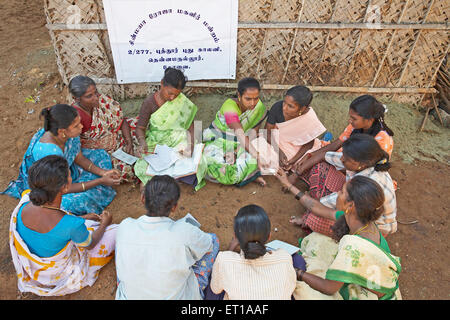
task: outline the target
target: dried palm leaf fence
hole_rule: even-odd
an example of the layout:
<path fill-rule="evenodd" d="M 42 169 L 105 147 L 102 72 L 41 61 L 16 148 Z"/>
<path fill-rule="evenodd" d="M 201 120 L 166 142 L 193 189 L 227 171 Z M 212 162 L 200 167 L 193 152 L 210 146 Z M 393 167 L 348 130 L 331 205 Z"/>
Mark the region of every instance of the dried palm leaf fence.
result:
<path fill-rule="evenodd" d="M 419 103 L 428 95 L 436 93 L 435 84 L 438 71 L 448 52 L 449 46 L 449 32 L 448 19 L 450 12 L 450 2 L 446 0 L 302 0 L 240 0 L 239 5 L 237 60 L 237 79 L 247 76 L 252 76 L 260 80 L 264 89 L 275 89 L 284 90 L 294 85 L 303 84 L 315 91 L 366 93 L 387 95 L 397 101 Z M 120 100 L 146 95 L 156 85 L 151 83 L 118 85 L 116 81 L 102 0 L 44 0 L 47 23 L 56 53 L 58 67 L 65 85 L 76 74 L 88 75 L 96 80 L 101 90 Z M 195 89 L 210 88 L 235 88 L 237 81 L 223 80 L 188 82 L 187 86 Z M 68 8 L 73 5 L 79 6 L 82 21 L 77 24 L 67 24 L 72 13 Z"/>

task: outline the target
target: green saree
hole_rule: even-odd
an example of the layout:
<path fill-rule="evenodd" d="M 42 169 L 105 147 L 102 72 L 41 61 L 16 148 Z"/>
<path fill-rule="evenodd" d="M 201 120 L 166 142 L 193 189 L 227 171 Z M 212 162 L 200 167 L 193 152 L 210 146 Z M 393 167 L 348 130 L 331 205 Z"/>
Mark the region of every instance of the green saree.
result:
<path fill-rule="evenodd" d="M 260 175 L 257 160 L 250 155 L 239 143 L 237 138 L 232 129 L 228 127 L 225 118 L 226 114 L 233 114 L 237 115 L 245 133 L 248 134 L 250 130 L 258 126 L 265 118 L 268 111 L 260 99 L 257 104 L 252 110 L 248 110 L 242 113 L 235 101 L 231 99 L 227 99 L 217 113 L 215 118 L 210 127 L 204 130 L 203 135 L 203 141 L 206 145 L 204 151 L 203 157 L 207 166 L 205 176 L 208 180 L 228 185 L 238 184 L 243 185 L 255 179 Z"/>
<path fill-rule="evenodd" d="M 153 152 L 157 144 L 164 145 L 181 150 L 187 146 L 188 130 L 193 121 L 197 111 L 197 106 L 190 101 L 182 92 L 174 100 L 166 102 L 155 112 L 151 116 L 149 122 L 149 127 L 146 132 L 146 140 L 149 152 Z M 146 174 L 148 163 L 142 158 L 135 163 L 134 168 L 136 176 L 145 184 L 152 178 Z"/>
<path fill-rule="evenodd" d="M 398 280 L 401 270 L 400 259 L 384 249 L 372 241 L 355 235 L 346 235 L 339 241 L 339 248 L 335 259 L 326 272 L 326 279 L 344 282 L 344 286 L 341 288 L 340 293 L 345 300 L 379 299 L 376 295 L 366 288 L 385 294 L 379 300 L 401 299 L 401 295 L 398 287 Z"/>

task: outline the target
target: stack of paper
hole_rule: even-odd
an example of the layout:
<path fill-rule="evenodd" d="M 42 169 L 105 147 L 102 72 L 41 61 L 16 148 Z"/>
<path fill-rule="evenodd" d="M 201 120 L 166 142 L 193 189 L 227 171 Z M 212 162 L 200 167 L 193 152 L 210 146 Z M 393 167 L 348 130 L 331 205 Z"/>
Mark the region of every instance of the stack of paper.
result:
<path fill-rule="evenodd" d="M 168 148 L 173 150 L 171 151 L 162 148 L 162 157 L 159 157 L 161 151 L 155 149 L 155 153 L 158 153 L 156 158 L 152 157 L 148 160 L 148 156 L 144 158 L 150 164 L 147 168 L 146 174 L 150 176 L 161 175 L 168 175 L 176 179 L 182 177 L 194 174 L 196 173 L 203 153 L 204 144 L 196 144 L 191 157 L 184 157 L 175 150 L 166 146 Z"/>
<path fill-rule="evenodd" d="M 156 145 L 154 153 L 148 155 L 143 158 L 149 163 L 153 170 L 157 172 L 165 170 L 172 166 L 172 165 L 182 157 L 177 153 L 174 149 L 169 147 L 166 145 Z"/>

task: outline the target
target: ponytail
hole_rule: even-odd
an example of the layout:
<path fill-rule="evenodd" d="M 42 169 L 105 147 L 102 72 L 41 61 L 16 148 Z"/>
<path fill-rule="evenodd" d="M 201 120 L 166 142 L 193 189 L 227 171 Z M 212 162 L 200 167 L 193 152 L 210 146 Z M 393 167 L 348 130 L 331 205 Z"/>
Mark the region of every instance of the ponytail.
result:
<path fill-rule="evenodd" d="M 394 132 L 388 127 L 384 120 L 384 114 L 379 118 L 377 120 L 380 124 L 382 129 L 387 132 L 390 136 L 394 136 Z"/>
<path fill-rule="evenodd" d="M 386 131 L 390 136 L 394 135 L 393 131 L 387 126 L 384 120 L 384 115 L 387 109 L 384 105 L 371 95 L 362 95 L 352 101 L 350 105 L 350 109 L 354 110 L 357 114 L 365 119 L 375 119 L 372 126 L 367 133 L 370 135 L 375 136 L 379 133 L 380 130 Z M 363 133 L 361 128 L 353 131 L 352 133 Z"/>
<path fill-rule="evenodd" d="M 375 171 L 381 171 L 379 172 L 388 171 L 391 167 L 391 165 L 389 161 L 389 155 L 383 150 L 384 153 L 383 156 L 374 166 Z"/>
<path fill-rule="evenodd" d="M 44 108 L 41 112 L 41 116 L 43 117 L 44 121 L 43 127 L 45 131 L 50 131 L 50 120 L 51 122 L 50 108 L 48 107 L 46 108 Z"/>
<path fill-rule="evenodd" d="M 73 107 L 69 105 L 65 104 L 57 104 L 53 106 L 45 108 L 41 111 L 41 115 L 44 119 L 44 124 L 43 126 L 45 131 L 50 131 L 55 137 L 58 133 L 58 129 L 67 129 L 73 122 L 78 115 L 77 110 Z"/>
<path fill-rule="evenodd" d="M 271 228 L 271 223 L 264 209 L 256 205 L 248 205 L 241 208 L 238 212 L 234 219 L 234 231 L 246 259 L 256 259 L 265 255 L 267 251 L 265 245 L 265 244 L 269 237 Z"/>

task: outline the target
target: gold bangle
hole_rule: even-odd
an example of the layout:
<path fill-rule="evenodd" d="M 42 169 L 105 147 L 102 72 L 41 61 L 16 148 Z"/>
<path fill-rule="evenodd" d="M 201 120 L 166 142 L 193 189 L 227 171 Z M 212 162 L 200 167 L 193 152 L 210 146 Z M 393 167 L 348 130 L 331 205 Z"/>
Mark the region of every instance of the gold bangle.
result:
<path fill-rule="evenodd" d="M 83 181 L 81 184 L 84 192 L 85 190 L 86 192 L 85 188 L 85 185 Z"/>
<path fill-rule="evenodd" d="M 93 164 L 92 161 L 89 166 L 87 171 L 91 171 L 90 170 Z"/>

